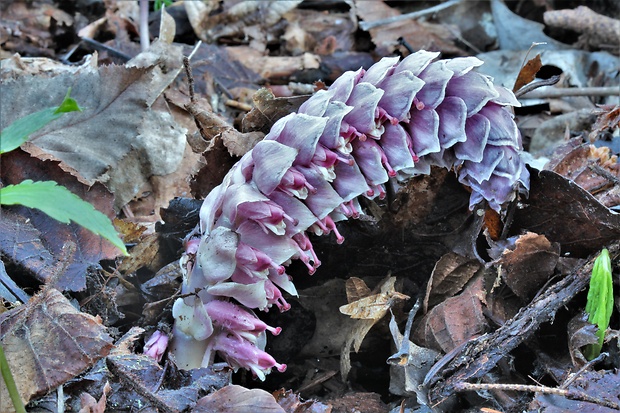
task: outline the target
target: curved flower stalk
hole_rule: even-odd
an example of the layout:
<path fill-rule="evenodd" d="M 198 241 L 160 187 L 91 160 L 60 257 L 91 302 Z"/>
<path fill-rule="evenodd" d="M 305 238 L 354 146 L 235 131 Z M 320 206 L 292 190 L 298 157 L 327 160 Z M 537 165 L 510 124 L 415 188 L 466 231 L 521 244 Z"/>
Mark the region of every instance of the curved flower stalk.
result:
<path fill-rule="evenodd" d="M 320 264 L 307 234 L 334 234 L 340 244 L 343 240 L 334 222 L 362 214 L 357 196 L 384 197 L 384 184 L 391 178 L 402 180 L 418 174 L 428 174 L 432 165 L 455 169 L 459 180 L 472 189 L 470 208 L 484 200 L 497 211 L 520 191 L 528 191 L 529 176 L 520 157 L 521 138 L 508 106 L 519 104 L 511 91 L 493 85 L 490 78 L 471 70 L 483 62 L 473 57 L 434 61 L 438 53 L 420 51 L 399 62 L 398 58 L 385 58 L 368 69 L 345 73 L 327 90 L 319 91 L 304 103 L 299 110 L 277 121 L 268 135 L 240 160 L 205 200 L 200 212 L 200 225 L 186 238 L 186 253 L 181 261 L 187 275 L 183 285 L 184 298 L 177 299 L 173 309 L 175 320 L 172 350 L 181 367 L 197 367 L 211 364 L 216 351 L 234 368 L 248 368 L 261 378 L 274 366 L 282 372 L 285 368 L 264 351 L 265 330 L 277 334 L 281 330 L 263 324 L 249 309 L 267 310 L 275 305 L 282 312 L 291 307 L 282 296 L 281 289 L 296 296 L 296 290 L 284 268 L 291 260 L 300 259 L 312 274 Z"/>

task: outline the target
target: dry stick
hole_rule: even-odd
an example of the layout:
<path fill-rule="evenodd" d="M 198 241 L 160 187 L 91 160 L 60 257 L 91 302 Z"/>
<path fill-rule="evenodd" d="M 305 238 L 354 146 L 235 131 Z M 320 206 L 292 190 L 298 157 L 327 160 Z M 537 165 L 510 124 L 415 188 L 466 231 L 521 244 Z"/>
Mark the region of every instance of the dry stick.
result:
<path fill-rule="evenodd" d="M 492 333 L 481 336 L 467 342 L 462 351 L 458 354 L 434 377 L 425 380 L 429 385 L 429 400 L 435 404 L 439 404 L 454 394 L 458 383 L 482 377 L 492 369 L 503 358 L 511 351 L 526 340 L 531 337 L 542 323 L 552 320 L 558 310 L 567 304 L 573 297 L 587 286 L 589 282 L 594 262 L 599 254 L 594 254 L 588 261 L 577 268 L 564 278 L 549 288 L 546 294 L 541 295 L 520 310 L 518 314 L 508 321 L 501 327 Z M 616 256 L 620 251 L 620 243 L 615 243 L 608 247 L 611 256 Z"/>
<path fill-rule="evenodd" d="M 455 391 L 462 391 L 495 390 L 502 390 L 526 392 L 531 392 L 557 395 L 562 396 L 568 399 L 588 402 L 607 407 L 616 410 L 620 410 L 620 405 L 611 401 L 600 398 L 593 397 L 584 392 L 577 390 L 569 390 L 557 388 L 553 388 L 544 386 L 525 385 L 513 384 L 493 384 L 458 382 L 455 385 Z"/>
<path fill-rule="evenodd" d="M 546 79 L 530 83 L 525 85 L 515 92 L 515 96 L 518 98 L 534 90 L 544 86 L 550 86 L 556 84 L 560 79 L 560 75 L 556 75 Z"/>
<path fill-rule="evenodd" d="M 410 19 L 413 19 L 434 13 L 462 2 L 464 0 L 450 0 L 450 1 L 423 10 L 395 16 L 390 17 L 369 22 L 360 22 L 359 26 L 361 29 L 366 31 L 379 26 L 392 23 Z"/>
<path fill-rule="evenodd" d="M 571 96 L 620 96 L 620 87 L 617 86 L 613 87 L 592 87 L 570 88 L 556 88 L 545 90 L 538 90 L 522 94 L 521 98 L 526 99 L 534 99 L 555 98 Z"/>

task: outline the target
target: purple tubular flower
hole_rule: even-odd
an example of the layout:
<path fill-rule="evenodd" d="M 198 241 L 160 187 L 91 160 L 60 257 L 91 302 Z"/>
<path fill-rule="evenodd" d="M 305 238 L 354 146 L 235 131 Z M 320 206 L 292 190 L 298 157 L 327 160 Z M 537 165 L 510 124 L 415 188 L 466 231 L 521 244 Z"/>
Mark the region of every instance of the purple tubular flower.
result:
<path fill-rule="evenodd" d="M 145 344 L 144 347 L 144 353 L 159 362 L 161 361 L 163 355 L 167 348 L 169 339 L 168 335 L 158 330 L 156 330 Z"/>
<path fill-rule="evenodd" d="M 400 61 L 396 58 L 384 58 L 368 69 L 344 73 L 329 89 L 317 92 L 302 105 L 299 110 L 277 121 L 268 134 L 229 171 L 223 182 L 206 197 L 200 212 L 200 225 L 187 238 L 181 264 L 186 273 L 182 289 L 184 296 L 175 302 L 172 353 L 181 367 L 199 367 L 212 363 L 216 353 L 234 368 L 247 368 L 262 380 L 273 366 L 282 372 L 285 368 L 264 351 L 266 330 L 278 335 L 280 329 L 267 326 L 249 309 L 254 308 L 266 311 L 274 305 L 282 312 L 290 308 L 280 289 L 294 296 L 298 292 L 284 268 L 293 260 L 300 259 L 312 274 L 320 264 L 308 236 L 333 233 L 338 243 L 344 242 L 335 221 L 359 217 L 362 212 L 357 197 L 385 196 L 384 184 L 391 178 L 402 180 L 429 172 L 432 165 L 456 170 L 459 181 L 471 188 L 470 208 L 483 201 L 497 211 L 529 189 L 529 176 L 520 155 L 521 139 L 509 107 L 520 105 L 511 91 L 494 86 L 489 77 L 472 70 L 483 63 L 474 57 L 435 61 L 439 53 L 420 51 Z"/>

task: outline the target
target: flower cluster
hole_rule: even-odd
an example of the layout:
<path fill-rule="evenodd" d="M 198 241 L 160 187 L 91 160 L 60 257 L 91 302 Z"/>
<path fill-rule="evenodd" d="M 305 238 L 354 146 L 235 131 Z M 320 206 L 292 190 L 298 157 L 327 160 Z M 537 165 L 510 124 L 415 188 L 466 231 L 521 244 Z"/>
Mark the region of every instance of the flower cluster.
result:
<path fill-rule="evenodd" d="M 284 268 L 291 260 L 300 259 L 312 274 L 320 264 L 307 234 L 334 234 L 340 244 L 343 240 L 334 223 L 363 213 L 356 198 L 361 195 L 371 198 L 385 196 L 384 184 L 391 178 L 402 180 L 418 174 L 428 174 L 432 165 L 456 169 L 460 182 L 472 188 L 470 208 L 484 200 L 497 211 L 514 198 L 519 190 L 527 190 L 529 177 L 520 157 L 520 136 L 508 106 L 519 104 L 510 91 L 493 85 L 490 78 L 471 70 L 483 62 L 472 57 L 436 61 L 437 53 L 419 51 L 399 62 L 398 58 L 385 58 L 368 69 L 345 73 L 328 89 L 317 92 L 295 112 L 277 121 L 268 135 L 240 160 L 205 200 L 200 212 L 200 225 L 186 238 L 186 253 L 181 261 L 187 275 L 183 285 L 184 297 L 177 300 L 173 309 L 175 320 L 172 350 L 180 366 L 195 367 L 212 363 L 216 351 L 234 368 L 248 368 L 261 378 L 274 366 L 281 371 L 285 368 L 264 351 L 265 330 L 277 334 L 280 330 L 264 325 L 249 309 L 267 310 L 274 305 L 283 311 L 290 307 L 280 290 L 296 296 L 296 290 Z"/>

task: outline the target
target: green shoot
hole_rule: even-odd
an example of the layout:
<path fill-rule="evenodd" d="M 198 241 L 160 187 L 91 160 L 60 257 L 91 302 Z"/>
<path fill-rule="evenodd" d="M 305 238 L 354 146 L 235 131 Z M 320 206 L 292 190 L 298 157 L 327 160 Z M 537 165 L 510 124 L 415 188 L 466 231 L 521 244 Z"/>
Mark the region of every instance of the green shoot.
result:
<path fill-rule="evenodd" d="M 60 106 L 49 108 L 33 113 L 18 120 L 13 123 L 0 132 L 0 154 L 12 151 L 27 141 L 30 135 L 54 120 L 58 119 L 65 113 L 81 110 L 76 101 L 70 97 L 70 88 Z"/>
<path fill-rule="evenodd" d="M 0 344 L 0 370 L 7 389 L 12 402 L 16 412 L 19 413 L 26 413 L 26 411 L 20 396 L 11 372 L 6 358 L 3 349 Z"/>
<path fill-rule="evenodd" d="M 588 315 L 588 321 L 598 327 L 597 335 L 598 339 L 598 343 L 586 346 L 584 353 L 587 360 L 591 360 L 597 357 L 600 353 L 604 340 L 605 333 L 608 327 L 613 309 L 613 294 L 611 264 L 609 253 L 607 249 L 603 249 L 600 255 L 595 261 L 593 268 L 587 299 L 586 312 Z"/>

